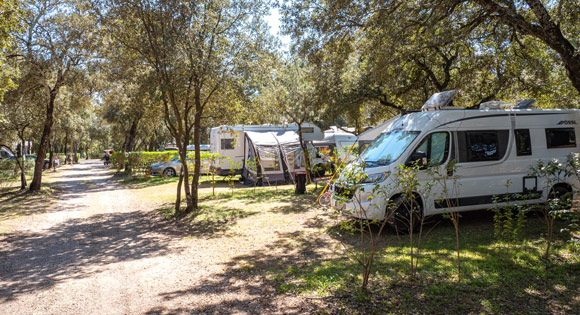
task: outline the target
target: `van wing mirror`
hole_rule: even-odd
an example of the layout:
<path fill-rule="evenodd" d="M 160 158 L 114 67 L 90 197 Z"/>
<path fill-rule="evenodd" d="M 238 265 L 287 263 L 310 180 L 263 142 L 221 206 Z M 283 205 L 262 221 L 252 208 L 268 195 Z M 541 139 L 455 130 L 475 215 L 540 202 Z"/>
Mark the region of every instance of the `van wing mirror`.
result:
<path fill-rule="evenodd" d="M 406 164 L 406 166 L 412 166 L 416 163 L 417 167 L 418 165 L 420 169 L 424 169 L 428 166 L 428 161 L 426 153 L 422 151 L 416 151 L 411 154 Z"/>

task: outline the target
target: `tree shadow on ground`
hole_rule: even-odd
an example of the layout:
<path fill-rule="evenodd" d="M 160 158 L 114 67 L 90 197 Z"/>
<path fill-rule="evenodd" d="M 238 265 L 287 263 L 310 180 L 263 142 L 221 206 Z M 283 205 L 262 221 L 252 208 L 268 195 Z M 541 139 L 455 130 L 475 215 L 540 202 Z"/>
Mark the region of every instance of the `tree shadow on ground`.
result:
<path fill-rule="evenodd" d="M 152 309 L 146 314 L 169 314 L 180 313 L 203 314 L 231 314 L 246 313 L 251 314 L 260 313 L 264 314 L 269 313 L 299 314 L 312 313 L 317 309 L 316 303 L 310 300 L 298 297 L 289 296 L 290 302 L 277 299 L 280 294 L 278 287 L 282 280 L 275 275 L 290 268 L 301 268 L 309 266 L 312 262 L 321 260 L 323 254 L 317 249 L 331 246 L 328 242 L 312 233 L 296 232 L 290 233 L 278 233 L 278 238 L 261 250 L 257 250 L 249 254 L 234 257 L 229 261 L 224 263 L 225 271 L 202 280 L 200 284 L 187 290 L 172 291 L 160 294 L 166 302 L 172 302 L 183 297 L 214 295 L 231 295 L 236 297 L 221 303 L 208 302 L 207 304 L 188 307 L 168 308 L 161 306 Z"/>
<path fill-rule="evenodd" d="M 160 218 L 151 218 L 138 211 L 133 212 L 101 214 L 86 218 L 69 220 L 42 232 L 21 232 L 5 234 L 0 241 L 0 301 L 7 301 L 25 293 L 48 288 L 68 279 L 84 278 L 95 272 L 95 267 L 100 267 L 117 262 L 164 255 L 169 251 L 167 238 L 184 235 L 175 225 Z"/>
<path fill-rule="evenodd" d="M 243 210 L 231 207 L 201 207 L 200 210 L 184 217 L 175 216 L 175 209 L 173 205 L 164 205 L 154 211 L 167 220 L 174 222 L 185 235 L 204 238 L 211 238 L 228 232 L 233 225 L 239 220 L 245 218 L 258 214 L 258 211 Z"/>
<path fill-rule="evenodd" d="M 0 222 L 14 217 L 32 215 L 32 214 L 45 213 L 52 210 L 52 205 L 55 199 L 51 196 L 51 192 L 46 190 L 34 193 L 31 193 L 26 190 L 5 190 L 0 196 Z"/>
<path fill-rule="evenodd" d="M 276 202 L 282 204 L 273 208 L 273 211 L 286 214 L 291 213 L 297 213 L 309 211 L 313 206 L 314 208 L 317 195 L 308 193 L 306 194 L 295 194 L 294 190 L 283 187 L 285 188 L 275 189 L 270 188 L 266 189 L 259 189 L 255 191 L 251 188 L 246 190 L 236 191 L 233 196 L 230 192 L 220 192 L 213 196 L 207 194 L 203 196 L 204 200 L 209 200 L 226 201 L 235 199 L 236 200 L 242 202 L 246 205 L 253 205 L 268 202 Z"/>
<path fill-rule="evenodd" d="M 384 237 L 387 241 L 381 244 L 381 255 L 376 261 L 368 294 L 361 295 L 359 288 L 361 267 L 346 256 L 337 257 L 320 250 L 335 247 L 337 242 L 312 233 L 300 232 L 282 233 L 265 248 L 235 257 L 224 264 L 225 270 L 186 290 L 172 291 L 160 294 L 170 304 L 178 304 L 181 298 L 207 300 L 206 304 L 173 308 L 160 306 L 150 310 L 147 314 L 204 313 L 235 314 L 240 313 L 273 313 L 296 314 L 319 312 L 352 314 L 367 313 L 522 313 L 577 313 L 580 309 L 579 274 L 580 264 L 556 258 L 550 263 L 536 261 L 535 254 L 526 258 L 525 253 L 534 249 L 522 247 L 506 258 L 501 248 L 494 247 L 493 232 L 493 221 L 487 213 L 473 213 L 464 217 L 462 251 L 469 254 L 462 257 L 463 279 L 460 283 L 456 278 L 453 227 L 445 220 L 433 224 L 433 233 L 425 243 L 417 278 L 409 277 L 408 250 L 405 237 L 400 240 L 392 230 Z M 233 296 L 230 300 L 214 304 L 206 296 Z M 537 233 L 539 221 L 532 220 L 527 224 Z M 344 243 L 357 243 L 350 239 Z"/>
<path fill-rule="evenodd" d="M 397 313 L 512 313 L 527 314 L 531 312 L 540 313 L 577 313 L 580 309 L 580 281 L 578 260 L 555 256 L 551 261 L 543 261 L 537 248 L 518 242 L 511 246 L 500 243 L 493 237 L 493 215 L 488 212 L 481 211 L 464 214 L 461 226 L 461 245 L 462 282 L 457 281 L 455 242 L 453 225 L 445 218 L 429 223 L 433 229 L 432 234 L 423 240 L 421 252 L 414 257 L 420 261 L 417 278 L 409 277 L 410 261 L 408 235 L 399 235 L 392 229 L 386 229 L 378 242 L 379 258 L 375 261 L 373 269 L 376 276 L 371 283 L 371 294 L 361 302 L 360 293 L 345 286 L 346 280 L 331 281 L 327 286 L 338 286 L 335 294 L 346 294 L 348 298 L 332 305 L 330 312 L 349 313 L 372 313 L 378 310 Z M 360 274 L 362 268 L 350 259 L 343 258 L 335 260 L 318 261 L 295 272 L 284 274 L 285 278 L 297 278 L 299 284 L 291 287 L 294 292 L 313 292 L 321 286 L 308 280 L 317 276 L 323 279 L 344 279 L 344 274 Z M 352 250 L 360 250 L 360 235 L 341 232 L 339 223 L 329 227 L 329 235 Z M 542 219 L 532 214 L 528 219 L 524 238 L 540 238 L 543 228 Z M 563 247 L 570 235 L 562 234 L 559 238 L 559 246 Z M 378 238 L 378 230 L 375 226 L 371 232 Z M 360 283 L 360 279 L 354 277 L 353 281 Z"/>

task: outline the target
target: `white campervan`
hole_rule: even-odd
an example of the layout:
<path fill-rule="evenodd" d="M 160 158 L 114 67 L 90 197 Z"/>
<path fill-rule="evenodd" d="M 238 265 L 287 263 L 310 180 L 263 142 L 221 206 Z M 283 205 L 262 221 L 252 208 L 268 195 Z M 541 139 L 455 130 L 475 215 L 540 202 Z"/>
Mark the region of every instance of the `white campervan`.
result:
<path fill-rule="evenodd" d="M 245 144 L 244 137 L 246 131 L 255 132 L 275 132 L 298 131 L 298 126 L 295 124 L 290 124 L 286 125 L 250 125 L 228 126 L 223 126 L 211 128 L 210 133 L 210 152 L 219 154 L 222 157 L 226 157 L 230 158 L 217 161 L 211 167 L 217 174 L 222 176 L 234 174 L 241 174 L 244 160 L 244 155 L 246 151 L 244 145 Z M 322 140 L 324 136 L 320 128 L 312 124 L 304 123 L 302 126 L 302 135 L 304 141 Z"/>
<path fill-rule="evenodd" d="M 537 199 L 527 200 L 528 204 L 544 202 L 551 191 L 572 191 L 572 187 L 578 184 L 576 178 L 567 178 L 549 188 L 540 178 L 528 176 L 530 167 L 539 161 L 556 159 L 564 162 L 568 154 L 579 152 L 576 141 L 579 134 L 580 111 L 573 109 L 552 109 L 546 110 L 526 108 L 530 103 L 508 109 L 495 103 L 481 104 L 480 109 L 466 110 L 448 106 L 456 91 L 448 91 L 435 94 L 423 107 L 423 111 L 404 114 L 400 116 L 363 152 L 359 158 L 345 169 L 333 187 L 332 205 L 351 215 L 368 219 L 385 220 L 387 202 L 391 200 L 396 204 L 400 204 L 402 192 L 397 190 L 396 175 L 398 164 L 407 164 L 413 161 L 421 160 L 425 169 L 418 171 L 419 188 L 434 180 L 426 166 L 440 168 L 439 175 L 452 171 L 447 167 L 451 160 L 456 163 L 454 178 L 454 183 L 445 195 L 456 204 L 455 211 L 463 211 L 483 209 L 493 206 L 493 197 L 510 193 L 534 192 Z M 430 191 L 414 191 L 416 201 L 422 215 L 426 216 L 448 212 L 441 185 L 434 185 Z M 346 173 L 365 164 L 361 183 L 355 191 L 349 191 L 349 183 L 345 181 Z M 379 198 L 372 198 L 376 186 L 385 188 L 386 193 Z"/>

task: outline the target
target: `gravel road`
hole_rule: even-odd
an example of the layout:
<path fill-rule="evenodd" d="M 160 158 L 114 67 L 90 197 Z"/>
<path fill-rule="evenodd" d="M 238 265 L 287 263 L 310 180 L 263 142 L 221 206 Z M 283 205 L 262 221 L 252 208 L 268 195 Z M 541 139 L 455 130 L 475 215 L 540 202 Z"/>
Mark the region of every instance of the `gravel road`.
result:
<path fill-rule="evenodd" d="M 224 236 L 210 237 L 192 237 L 179 228 L 175 222 L 166 221 L 153 213 L 150 205 L 135 197 L 131 190 L 117 184 L 99 161 L 89 161 L 61 170 L 55 184 L 58 201 L 50 211 L 16 218 L 2 223 L 10 227 L 10 232 L 0 236 L 0 314 L 199 314 L 299 314 L 312 312 L 317 307 L 308 299 L 278 294 L 262 272 L 279 262 L 298 258 L 289 246 L 274 256 L 272 249 L 284 249 L 284 234 L 277 231 L 267 242 L 255 244 L 244 235 L 233 243 L 225 241 Z M 247 268 L 240 267 L 244 262 L 252 266 Z"/>

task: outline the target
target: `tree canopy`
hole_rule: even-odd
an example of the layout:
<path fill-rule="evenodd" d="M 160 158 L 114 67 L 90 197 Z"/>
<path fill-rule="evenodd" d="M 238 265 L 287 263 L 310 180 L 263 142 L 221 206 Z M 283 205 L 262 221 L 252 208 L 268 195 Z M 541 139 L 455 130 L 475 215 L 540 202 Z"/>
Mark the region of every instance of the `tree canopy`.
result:
<path fill-rule="evenodd" d="M 26 124 L 25 137 L 34 142 L 39 158 L 31 190 L 40 188 L 42 160 L 48 155 L 66 151 L 96 156 L 109 147 L 119 151 L 156 150 L 170 144 L 177 146 L 184 161 L 188 145 L 197 148 L 192 168 L 185 167 L 183 177 L 188 212 L 197 206 L 197 187 L 200 163 L 199 145 L 208 140 L 208 129 L 219 125 L 312 122 L 324 128 L 332 125 L 354 127 L 357 133 L 405 110 L 419 108 L 429 96 L 436 92 L 452 89 L 461 90 L 455 105 L 474 108 L 484 101 L 496 100 L 511 101 L 535 98 L 539 107 L 580 108 L 580 5 L 579 1 L 501 0 L 393 0 L 359 1 L 281 0 L 275 3 L 265 0 L 142 1 L 112 0 L 101 1 L 43 0 L 25 1 L 7 0 L 0 3 L 0 73 L 0 123 L 7 127 L 0 132 L 0 139 L 6 143 L 19 141 L 18 129 Z M 264 20 L 275 5 L 282 14 L 283 33 L 292 37 L 289 51 L 283 50 Z"/>

